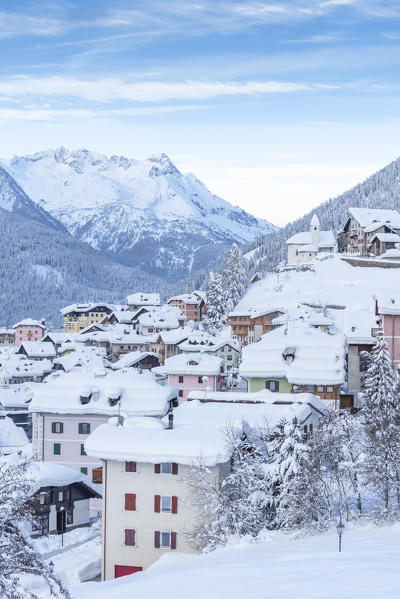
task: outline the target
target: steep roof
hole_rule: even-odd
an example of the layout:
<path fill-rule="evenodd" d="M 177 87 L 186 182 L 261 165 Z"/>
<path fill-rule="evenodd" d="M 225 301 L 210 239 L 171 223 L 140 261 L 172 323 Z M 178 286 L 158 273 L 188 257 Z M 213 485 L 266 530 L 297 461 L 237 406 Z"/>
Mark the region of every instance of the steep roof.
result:
<path fill-rule="evenodd" d="M 348 209 L 350 213 L 360 225 L 363 229 L 371 228 L 371 231 L 375 230 L 377 227 L 385 225 L 391 226 L 395 228 L 400 228 L 400 215 L 398 211 L 394 210 L 352 207 Z"/>
<path fill-rule="evenodd" d="M 44 329 L 46 328 L 45 324 L 37 320 L 32 319 L 30 318 L 26 318 L 13 325 L 14 329 L 19 326 L 35 326 Z"/>
<path fill-rule="evenodd" d="M 53 343 L 48 342 L 23 341 L 25 342 L 21 343 L 17 351 L 20 351 L 22 347 L 25 351 L 28 357 L 34 357 L 51 358 L 56 356 L 56 352 Z"/>

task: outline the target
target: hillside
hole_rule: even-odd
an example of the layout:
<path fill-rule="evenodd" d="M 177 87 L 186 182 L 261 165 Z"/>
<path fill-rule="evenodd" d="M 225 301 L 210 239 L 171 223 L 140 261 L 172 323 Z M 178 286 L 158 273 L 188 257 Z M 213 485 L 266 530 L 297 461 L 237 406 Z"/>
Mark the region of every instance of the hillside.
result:
<path fill-rule="evenodd" d="M 249 262 L 252 270 L 270 271 L 281 261 L 286 262 L 287 256 L 286 240 L 294 234 L 303 231 L 309 230 L 310 220 L 313 214 L 318 214 L 322 230 L 332 230 L 337 231 L 344 223 L 347 217 L 349 207 L 364 207 L 400 210 L 400 157 L 358 185 L 339 196 L 321 204 L 313 210 L 302 217 L 290 223 L 284 227 L 262 237 L 247 247 L 247 251 L 255 250 L 251 254 Z"/>
<path fill-rule="evenodd" d="M 116 156 L 109 157 L 83 150 L 71 151 L 61 147 L 56 150 L 49 150 L 4 161 L 3 165 L 36 204 L 44 209 L 63 224 L 74 237 L 109 255 L 124 264 L 135 266 L 148 273 L 172 281 L 181 279 L 200 269 L 215 263 L 233 243 L 247 243 L 276 228 L 268 222 L 255 218 L 238 207 L 234 207 L 212 193 L 192 174 L 183 175 L 164 153 L 142 161 Z"/>

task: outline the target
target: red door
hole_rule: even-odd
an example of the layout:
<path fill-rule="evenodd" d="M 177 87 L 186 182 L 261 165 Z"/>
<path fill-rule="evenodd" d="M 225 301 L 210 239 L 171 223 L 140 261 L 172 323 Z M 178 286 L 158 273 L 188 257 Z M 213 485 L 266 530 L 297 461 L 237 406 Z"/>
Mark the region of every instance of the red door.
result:
<path fill-rule="evenodd" d="M 119 565 L 115 565 L 115 578 L 116 578 L 132 574 L 143 570 L 143 568 L 141 567 L 129 566 Z"/>

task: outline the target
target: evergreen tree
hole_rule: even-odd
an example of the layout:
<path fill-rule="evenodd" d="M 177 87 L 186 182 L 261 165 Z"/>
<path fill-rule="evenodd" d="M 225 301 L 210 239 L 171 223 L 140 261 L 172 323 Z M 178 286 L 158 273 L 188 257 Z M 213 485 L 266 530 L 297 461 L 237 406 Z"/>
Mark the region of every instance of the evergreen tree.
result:
<path fill-rule="evenodd" d="M 205 330 L 212 334 L 216 334 L 222 327 L 226 325 L 226 309 L 221 276 L 217 273 L 211 271 L 208 278 L 207 287 L 207 313 L 203 321 L 203 326 Z"/>
<path fill-rule="evenodd" d="M 223 267 L 222 278 L 223 289 L 225 294 L 226 308 L 227 314 L 234 309 L 238 302 L 244 294 L 246 290 L 248 282 L 248 264 L 241 251 L 236 244 L 233 244 L 231 249 L 226 259 Z"/>
<path fill-rule="evenodd" d="M 370 365 L 363 379 L 363 395 L 362 416 L 366 433 L 366 446 L 364 467 L 367 484 L 371 485 L 377 493 L 386 515 L 394 508 L 394 502 L 398 503 L 400 496 L 400 487 L 398 481 L 398 467 L 400 452 L 399 402 L 395 395 L 395 387 L 396 381 L 389 355 L 388 346 L 381 330 L 371 353 Z"/>
<path fill-rule="evenodd" d="M 21 462 L 17 464 L 4 463 L 0 465 L 0 597 L 10 599 L 36 599 L 36 595 L 27 589 L 23 581 L 23 576 L 34 576 L 43 579 L 47 584 L 51 594 L 55 597 L 69 598 L 69 594 L 61 582 L 33 547 L 32 543 L 25 526 L 31 527 L 31 522 L 35 522 L 34 507 L 34 499 L 31 495 L 31 483 L 27 475 L 27 464 Z M 41 524 L 36 521 L 37 527 Z"/>

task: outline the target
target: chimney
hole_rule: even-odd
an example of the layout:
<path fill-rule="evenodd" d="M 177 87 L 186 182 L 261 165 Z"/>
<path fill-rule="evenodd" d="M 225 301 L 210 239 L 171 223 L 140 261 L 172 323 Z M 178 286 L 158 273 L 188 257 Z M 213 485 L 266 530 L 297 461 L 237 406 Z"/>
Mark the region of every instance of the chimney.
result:
<path fill-rule="evenodd" d="M 124 417 L 120 415 L 119 415 L 117 419 L 117 426 L 122 427 L 124 423 Z"/>
<path fill-rule="evenodd" d="M 173 429 L 174 417 L 173 413 L 171 411 L 168 416 L 168 429 L 171 430 Z"/>

